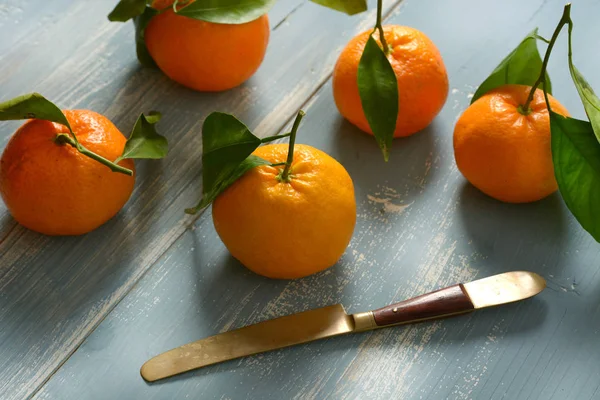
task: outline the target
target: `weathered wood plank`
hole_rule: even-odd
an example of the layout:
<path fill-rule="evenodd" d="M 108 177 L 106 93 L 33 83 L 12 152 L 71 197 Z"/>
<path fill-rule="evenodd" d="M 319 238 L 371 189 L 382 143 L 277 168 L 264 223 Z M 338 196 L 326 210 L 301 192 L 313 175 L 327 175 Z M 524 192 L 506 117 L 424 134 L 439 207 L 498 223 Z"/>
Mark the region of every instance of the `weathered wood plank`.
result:
<path fill-rule="evenodd" d="M 305 101 L 328 78 L 338 50 L 353 34 L 367 26 L 373 18 L 373 11 L 351 18 L 304 1 L 279 1 L 271 14 L 273 32 L 265 61 L 256 75 L 243 86 L 222 94 L 195 93 L 177 85 L 155 70 L 141 68 L 135 59 L 132 24 L 110 24 L 105 17 L 116 1 L 73 2 L 61 0 L 55 2 L 9 2 L 2 27 L 3 50 L 0 71 L 3 99 L 30 91 L 39 91 L 65 108 L 91 108 L 106 115 L 126 133 L 140 112 L 158 108 L 165 117 L 158 128 L 170 139 L 171 155 L 163 161 L 138 163 L 137 185 L 131 200 L 118 216 L 91 234 L 74 238 L 52 238 L 39 235 L 21 228 L 8 215 L 4 206 L 0 206 L 0 388 L 1 398 L 21 398 L 35 391 L 83 340 L 156 260 L 195 220 L 183 214 L 183 209 L 197 202 L 201 184 L 201 143 L 200 128 L 205 115 L 216 109 L 236 114 L 261 135 L 268 135 L 279 129 Z M 0 127 L 0 145 L 4 145 L 19 123 L 3 123 Z M 386 2 L 387 10 L 400 0 Z M 26 21 L 26 29 L 19 30 L 20 21 Z"/>
<path fill-rule="evenodd" d="M 323 149 L 341 161 L 354 179 L 359 210 L 357 228 L 349 249 L 335 269 L 297 281 L 272 281 L 250 273 L 229 256 L 214 231 L 209 213 L 205 213 L 161 258 L 158 263 L 100 325 L 37 395 L 36 399 L 118 398 L 172 399 L 186 397 L 276 399 L 288 398 L 517 399 L 596 399 L 600 390 L 600 351 L 597 346 L 600 327 L 600 248 L 569 215 L 558 194 L 536 204 L 508 205 L 489 199 L 465 183 L 456 169 L 451 149 L 453 125 L 477 85 L 507 52 L 537 23 L 544 34 L 551 31 L 564 5 L 557 0 L 529 2 L 495 2 L 463 1 L 459 10 L 454 2 L 407 0 L 393 15 L 390 21 L 420 28 L 438 44 L 449 70 L 452 90 L 447 105 L 431 127 L 410 138 L 395 141 L 390 164 L 384 164 L 372 138 L 361 133 L 337 115 L 328 82 L 310 102 L 298 141 Z M 535 299 L 454 319 L 342 337 L 221 364 L 153 384 L 145 384 L 137 372 L 142 363 L 155 354 L 199 338 L 261 320 L 339 302 L 351 313 L 371 309 L 446 285 L 513 269 L 530 269 L 547 277 L 549 288 Z M 600 1 L 586 0 L 574 4 L 577 63 L 595 87 L 600 87 L 600 78 L 591 73 L 600 62 L 600 55 L 586 51 L 600 32 L 600 28 L 590 16 L 598 14 Z M 550 65 L 556 96 L 577 116 L 583 111 L 570 84 L 564 61 L 565 49 L 562 40 Z"/>

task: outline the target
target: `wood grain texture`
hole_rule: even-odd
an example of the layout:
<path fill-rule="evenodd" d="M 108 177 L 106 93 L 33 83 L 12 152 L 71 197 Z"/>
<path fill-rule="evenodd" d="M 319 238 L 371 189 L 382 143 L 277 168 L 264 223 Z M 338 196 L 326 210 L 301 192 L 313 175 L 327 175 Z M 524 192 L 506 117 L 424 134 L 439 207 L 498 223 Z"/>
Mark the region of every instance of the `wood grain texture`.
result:
<path fill-rule="evenodd" d="M 446 288 L 441 289 L 374 310 L 373 315 L 375 321 L 378 326 L 384 326 L 398 324 L 464 313 L 474 310 L 474 306 L 460 283 Z"/>
<path fill-rule="evenodd" d="M 410 138 L 394 141 L 390 162 L 385 165 L 373 140 L 340 118 L 333 102 L 329 81 L 310 99 L 299 140 L 329 152 L 347 168 L 355 183 L 358 208 L 357 229 L 348 250 L 336 267 L 314 276 L 294 281 L 272 281 L 248 272 L 228 254 L 213 229 L 210 213 L 206 212 L 188 228 L 37 394 L 37 399 L 124 398 L 164 399 L 183 398 L 261 399 L 597 399 L 600 393 L 600 351 L 597 345 L 600 333 L 600 247 L 574 222 L 557 194 L 535 204 L 513 205 L 493 201 L 465 183 L 456 168 L 451 150 L 453 124 L 468 104 L 475 87 L 535 25 L 546 35 L 552 31 L 564 5 L 557 0 L 524 2 L 513 0 L 503 2 L 464 0 L 458 3 L 429 0 L 405 0 L 388 21 L 420 28 L 438 45 L 448 68 L 452 90 L 444 110 L 430 127 Z M 452 284 L 515 269 L 533 270 L 548 279 L 548 289 L 534 299 L 451 319 L 336 338 L 213 366 L 162 382 L 147 385 L 139 375 L 139 367 L 156 353 L 223 331 L 271 318 L 340 302 L 351 312 L 365 311 Z M 600 55 L 590 51 L 600 33 L 600 27 L 592 17 L 600 11 L 598 0 L 584 0 L 573 3 L 575 61 L 594 87 L 600 87 L 600 78 L 592 73 L 600 62 Z M 549 65 L 556 95 L 575 117 L 584 114 L 565 67 L 566 42 L 562 39 Z M 292 115 L 285 102 L 309 94 L 304 90 L 268 109 L 253 105 L 253 113 L 280 109 Z M 302 27 L 326 11 L 316 9 L 288 22 L 291 30 L 297 21 Z M 297 59 L 292 66 L 297 69 L 308 60 Z M 266 118 L 258 125 L 274 127 Z M 288 60 L 281 54 L 280 65 Z"/>
<path fill-rule="evenodd" d="M 37 90 L 64 108 L 89 108 L 106 115 L 124 132 L 129 132 L 140 112 L 156 109 L 164 113 L 158 129 L 170 140 L 170 156 L 163 161 L 137 162 L 137 180 L 134 194 L 124 209 L 106 225 L 86 236 L 67 238 L 45 237 L 20 227 L 0 204 L 0 383 L 0 398 L 20 399 L 34 393 L 82 342 L 154 263 L 185 231 L 193 227 L 195 219 L 185 215 L 182 210 L 197 202 L 201 189 L 201 127 L 203 120 L 212 110 L 234 113 L 260 136 L 267 136 L 279 130 L 297 110 L 328 78 L 340 47 L 358 31 L 366 28 L 374 17 L 373 11 L 352 18 L 301 0 L 278 1 L 271 14 L 272 36 L 264 63 L 255 76 L 239 88 L 220 94 L 196 93 L 171 82 L 157 70 L 143 68 L 136 62 L 132 24 L 109 23 L 105 17 L 117 1 L 107 0 L 90 2 L 11 0 L 0 6 L 1 57 L 0 72 L 3 99 Z M 0 146 L 4 145 L 20 122 L 0 123 Z M 399 1 L 388 1 L 387 10 Z"/>

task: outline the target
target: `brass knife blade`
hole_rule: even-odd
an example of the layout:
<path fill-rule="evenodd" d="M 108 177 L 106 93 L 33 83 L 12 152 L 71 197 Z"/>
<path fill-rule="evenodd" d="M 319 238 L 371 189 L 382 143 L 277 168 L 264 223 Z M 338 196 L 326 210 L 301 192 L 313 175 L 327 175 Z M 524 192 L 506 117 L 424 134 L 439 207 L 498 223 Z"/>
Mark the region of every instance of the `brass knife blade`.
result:
<path fill-rule="evenodd" d="M 338 304 L 265 321 L 245 327 L 223 333 L 190 343 L 158 355 L 145 363 L 140 371 L 143 378 L 147 381 L 154 381 L 188 371 L 224 361 L 268 351 L 338 335 L 352 332 L 354 328 L 354 322 L 352 317 L 346 313 L 342 305 Z"/>

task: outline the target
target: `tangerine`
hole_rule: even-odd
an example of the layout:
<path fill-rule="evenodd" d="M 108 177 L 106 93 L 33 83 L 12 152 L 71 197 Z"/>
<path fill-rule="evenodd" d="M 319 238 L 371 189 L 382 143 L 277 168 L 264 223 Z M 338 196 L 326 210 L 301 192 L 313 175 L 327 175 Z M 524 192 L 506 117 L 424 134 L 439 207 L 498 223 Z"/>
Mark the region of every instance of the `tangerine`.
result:
<path fill-rule="evenodd" d="M 554 173 L 551 149 L 551 137 L 549 115 L 542 90 L 536 90 L 527 111 L 522 110 L 532 87 L 512 84 L 496 88 L 482 96 L 467 108 L 456 123 L 453 140 L 455 159 L 459 170 L 469 182 L 486 194 L 501 201 L 512 203 L 521 203 L 537 201 L 555 192 L 558 188 Z M 553 111 L 568 117 L 568 111 L 555 99 L 549 95 L 549 101 Z"/>
<path fill-rule="evenodd" d="M 106 166 L 84 155 L 70 145 L 56 143 L 57 135 L 70 133 L 66 126 L 44 120 L 32 119 L 23 124 L 10 139 L 0 159 L 0 193 L 11 215 L 22 225 L 32 230 L 49 235 L 79 235 L 90 231 L 105 223 L 117 213 L 129 199 L 134 187 L 134 177 L 113 172 Z M 96 112 L 85 110 L 65 110 L 64 113 L 80 143 L 89 150 L 109 160 L 113 161 L 122 154 L 126 139 L 110 120 Z M 122 166 L 135 172 L 133 160 L 128 159 L 118 162 Z"/>
<path fill-rule="evenodd" d="M 171 79 L 187 87 L 200 91 L 224 91 L 240 85 L 252 76 L 261 64 L 265 54 L 270 34 L 268 16 L 264 15 L 256 20 L 241 24 L 222 24 L 198 20 L 176 14 L 172 8 L 162 12 L 151 19 L 145 29 L 144 38 L 146 46 L 152 58 L 163 72 Z M 162 9 L 173 4 L 173 0 L 153 2 L 153 8 Z"/>
<path fill-rule="evenodd" d="M 390 52 L 387 57 L 396 75 L 399 97 L 399 108 L 394 137 L 409 136 L 427 127 L 442 108 L 448 95 L 448 76 L 441 55 L 432 41 L 423 33 L 413 28 L 403 26 L 391 25 L 383 27 L 385 39 L 389 46 Z M 372 33 L 375 40 L 381 45 L 378 31 L 374 33 L 369 30 L 354 37 L 347 45 L 338 58 L 333 74 L 333 91 L 335 102 L 340 113 L 353 124 L 369 134 L 373 134 L 363 111 L 357 81 L 359 63 L 367 41 Z"/>
<path fill-rule="evenodd" d="M 352 180 L 343 166 L 324 152 L 306 145 L 296 145 L 288 181 L 281 178 L 283 167 L 266 165 L 253 168 L 217 197 L 213 203 L 212 215 L 216 231 L 232 255 L 248 268 L 256 273 L 270 278 L 285 279 L 300 278 L 323 270 L 334 265 L 344 252 L 351 239 L 356 220 L 356 205 Z M 288 144 L 272 144 L 259 147 L 254 154 L 272 163 L 282 163 L 287 160 Z"/>

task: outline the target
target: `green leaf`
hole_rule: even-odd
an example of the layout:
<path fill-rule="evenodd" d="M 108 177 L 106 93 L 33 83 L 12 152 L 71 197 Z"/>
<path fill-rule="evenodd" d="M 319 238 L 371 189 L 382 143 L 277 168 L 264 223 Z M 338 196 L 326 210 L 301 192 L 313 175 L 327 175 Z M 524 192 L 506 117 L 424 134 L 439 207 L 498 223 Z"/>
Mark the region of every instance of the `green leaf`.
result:
<path fill-rule="evenodd" d="M 147 122 L 151 124 L 155 124 L 155 123 L 159 122 L 162 117 L 162 115 L 160 112 L 156 111 L 150 111 L 147 116 L 144 115 Z"/>
<path fill-rule="evenodd" d="M 185 210 L 187 214 L 194 214 L 211 204 L 215 200 L 217 196 L 225 190 L 252 168 L 263 165 L 270 165 L 270 162 L 254 155 L 250 155 L 244 160 L 238 164 L 236 168 L 231 171 L 214 185 L 208 191 L 204 190 L 202 199 L 196 206 Z"/>
<path fill-rule="evenodd" d="M 582 227 L 592 235 L 596 241 L 600 242 L 600 145 L 595 138 L 592 126 L 589 122 L 562 116 L 550 110 L 550 119 L 553 163 L 560 192 L 567 206 Z"/>
<path fill-rule="evenodd" d="M 160 12 L 150 7 L 146 7 L 143 13 L 134 17 L 135 31 L 136 49 L 137 57 L 141 64 L 148 67 L 156 67 L 156 64 L 149 53 L 145 43 L 144 35 L 146 27 L 152 18 Z"/>
<path fill-rule="evenodd" d="M 574 67 L 572 56 L 572 34 L 573 24 L 570 20 L 568 30 L 568 57 L 570 73 L 583 104 L 586 113 L 590 121 L 597 140 L 600 142 L 600 101 L 587 81 L 575 66 Z"/>
<path fill-rule="evenodd" d="M 592 129 L 599 143 L 600 141 L 600 99 L 598 98 L 589 84 L 576 67 L 573 65 L 571 57 L 569 57 L 569 64 L 571 75 L 581 99 L 586 113 L 591 123 Z"/>
<path fill-rule="evenodd" d="M 175 1 L 173 7 L 176 13 L 183 16 L 200 20 L 224 24 L 240 24 L 252 21 L 267 13 L 277 0 L 203 0 L 193 2 L 179 9 L 178 6 L 179 1 Z"/>
<path fill-rule="evenodd" d="M 206 119 L 203 125 L 202 135 L 203 149 L 203 192 L 208 193 L 220 181 L 228 177 L 235 168 L 244 160 L 261 144 L 261 140 L 253 134 L 250 131 L 244 124 L 232 115 L 218 112 L 213 112 Z"/>
<path fill-rule="evenodd" d="M 313 2 L 320 5 L 330 8 L 334 10 L 343 12 L 349 15 L 357 14 L 363 12 L 367 10 L 367 0 L 310 0 Z"/>
<path fill-rule="evenodd" d="M 542 67 L 542 60 L 538 50 L 536 41 L 538 28 L 536 28 L 524 38 L 521 42 L 494 70 L 491 74 L 479 87 L 471 100 L 471 104 L 486 93 L 493 89 L 506 84 L 517 84 L 533 86 L 539 77 Z M 546 72 L 546 84 L 547 92 L 551 94 L 551 83 L 548 75 Z"/>
<path fill-rule="evenodd" d="M 132 132 L 127 140 L 123 153 L 116 162 L 125 159 L 160 159 L 166 157 L 168 150 L 168 144 L 167 139 L 156 132 L 155 125 L 161 118 L 161 114 L 153 111 L 147 115 L 141 114 L 133 128 Z"/>
<path fill-rule="evenodd" d="M 386 161 L 389 157 L 389 152 L 392 142 L 398 114 L 398 87 L 395 73 L 386 56 L 373 37 L 370 36 L 365 47 L 359 63 L 357 81 L 361 102 L 366 118 Z"/>
<path fill-rule="evenodd" d="M 0 121 L 30 119 L 39 119 L 51 121 L 65 125 L 71 131 L 70 125 L 67 119 L 60 109 L 53 103 L 48 100 L 38 93 L 32 93 L 16 97 L 16 98 L 0 103 Z"/>
<path fill-rule="evenodd" d="M 250 154 L 262 143 L 261 139 L 255 136 L 241 121 L 229 114 L 217 112 L 213 112 L 206 119 L 203 125 L 202 135 L 203 147 L 203 197 L 196 207 L 185 210 L 192 214 L 207 206 L 224 190 L 253 166 L 268 164 L 268 162 Z"/>
<path fill-rule="evenodd" d="M 113 22 L 125 22 L 141 14 L 145 11 L 147 0 L 121 0 L 111 12 L 108 16 L 108 19 Z"/>

